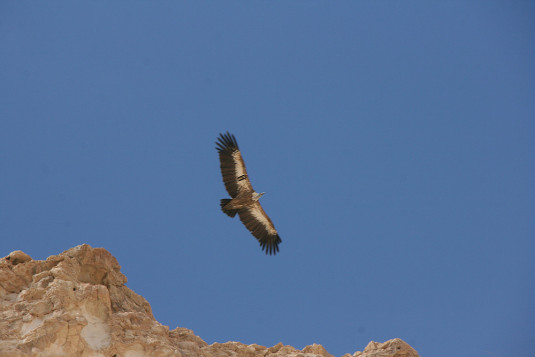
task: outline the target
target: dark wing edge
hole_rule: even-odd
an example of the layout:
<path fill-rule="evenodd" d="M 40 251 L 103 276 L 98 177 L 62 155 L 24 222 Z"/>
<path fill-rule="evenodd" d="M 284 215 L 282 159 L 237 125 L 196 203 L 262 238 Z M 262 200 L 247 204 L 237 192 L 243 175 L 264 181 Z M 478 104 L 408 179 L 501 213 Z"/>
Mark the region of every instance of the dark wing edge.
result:
<path fill-rule="evenodd" d="M 282 241 L 272 222 L 258 202 L 256 202 L 253 206 L 241 209 L 238 210 L 239 218 L 246 227 L 259 242 L 262 249 L 266 254 L 275 255 L 279 250 L 278 246 Z"/>
<path fill-rule="evenodd" d="M 216 149 L 217 149 L 219 153 L 224 152 L 232 153 L 234 151 L 239 151 L 239 149 L 235 136 L 227 131 L 225 134 L 220 133 L 220 137 L 219 135 L 218 140 L 216 143 Z"/>
<path fill-rule="evenodd" d="M 236 197 L 241 189 L 245 189 L 252 190 L 252 189 L 240 151 L 235 137 L 227 131 L 225 134 L 220 134 L 216 143 L 216 149 L 219 154 L 221 171 L 226 190 L 232 198 Z"/>

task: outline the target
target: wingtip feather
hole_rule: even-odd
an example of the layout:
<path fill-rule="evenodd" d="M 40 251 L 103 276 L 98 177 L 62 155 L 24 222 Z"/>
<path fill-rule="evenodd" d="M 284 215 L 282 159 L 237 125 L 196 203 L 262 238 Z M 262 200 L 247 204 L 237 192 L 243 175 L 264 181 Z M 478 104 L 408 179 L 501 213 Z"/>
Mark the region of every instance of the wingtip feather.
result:
<path fill-rule="evenodd" d="M 276 255 L 279 251 L 279 246 L 278 246 L 282 241 L 277 233 L 276 235 L 272 235 L 268 236 L 261 240 L 260 239 L 260 244 L 262 249 L 265 253 L 267 255 Z"/>
<path fill-rule="evenodd" d="M 239 149 L 235 136 L 227 131 L 226 133 L 220 133 L 219 137 L 217 138 L 216 145 L 216 150 L 219 152 L 240 150 Z"/>

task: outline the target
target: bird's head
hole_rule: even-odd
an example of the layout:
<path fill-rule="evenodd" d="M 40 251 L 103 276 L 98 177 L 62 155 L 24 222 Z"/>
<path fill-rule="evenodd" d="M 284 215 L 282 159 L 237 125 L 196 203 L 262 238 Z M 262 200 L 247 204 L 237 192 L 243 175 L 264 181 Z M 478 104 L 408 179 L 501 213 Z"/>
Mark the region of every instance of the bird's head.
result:
<path fill-rule="evenodd" d="M 254 192 L 256 193 L 253 195 L 253 199 L 256 201 L 258 201 L 260 198 L 261 197 L 265 194 L 265 192 L 259 193 Z"/>

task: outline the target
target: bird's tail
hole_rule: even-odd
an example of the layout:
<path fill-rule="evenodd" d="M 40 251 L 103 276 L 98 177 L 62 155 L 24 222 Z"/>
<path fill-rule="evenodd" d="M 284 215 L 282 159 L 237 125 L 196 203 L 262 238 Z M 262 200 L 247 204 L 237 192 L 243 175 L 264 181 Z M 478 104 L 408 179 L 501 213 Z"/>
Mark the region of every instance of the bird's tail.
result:
<path fill-rule="evenodd" d="M 230 199 L 221 199 L 221 207 L 222 211 L 230 217 L 234 217 L 238 211 L 237 209 L 228 209 L 224 207 L 232 200 Z"/>

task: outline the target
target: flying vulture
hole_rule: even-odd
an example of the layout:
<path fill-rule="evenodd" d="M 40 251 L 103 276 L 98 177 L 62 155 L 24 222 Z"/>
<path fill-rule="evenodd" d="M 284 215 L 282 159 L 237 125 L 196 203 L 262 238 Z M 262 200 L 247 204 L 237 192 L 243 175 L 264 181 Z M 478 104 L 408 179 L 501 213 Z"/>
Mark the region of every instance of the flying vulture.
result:
<path fill-rule="evenodd" d="M 266 254 L 275 255 L 279 250 L 278 244 L 282 242 L 271 220 L 265 212 L 259 202 L 260 197 L 264 194 L 255 192 L 248 177 L 245 165 L 236 140 L 234 136 L 228 132 L 225 134 L 220 134 L 216 146 L 220 160 L 220 166 L 224 183 L 227 191 L 232 199 L 221 199 L 221 208 L 224 213 L 233 218 L 237 213 L 241 221 L 252 234 L 259 241 L 260 245 Z"/>

